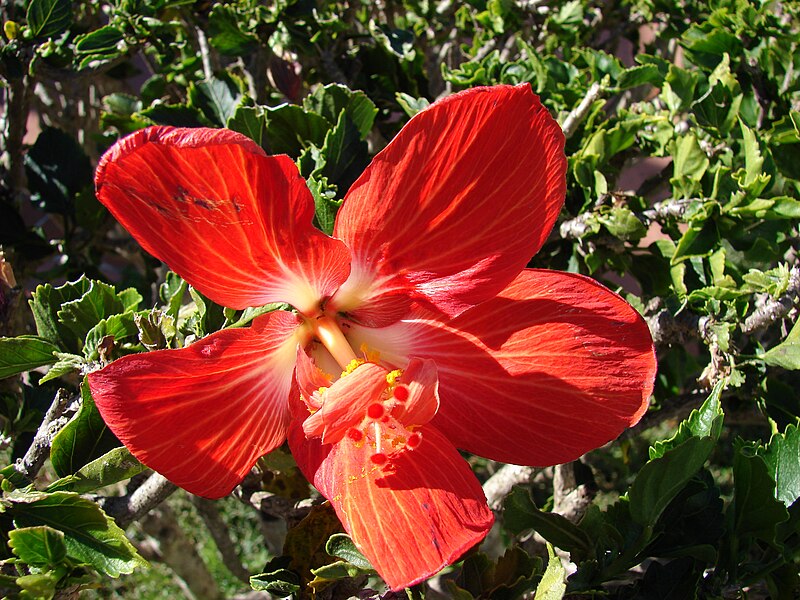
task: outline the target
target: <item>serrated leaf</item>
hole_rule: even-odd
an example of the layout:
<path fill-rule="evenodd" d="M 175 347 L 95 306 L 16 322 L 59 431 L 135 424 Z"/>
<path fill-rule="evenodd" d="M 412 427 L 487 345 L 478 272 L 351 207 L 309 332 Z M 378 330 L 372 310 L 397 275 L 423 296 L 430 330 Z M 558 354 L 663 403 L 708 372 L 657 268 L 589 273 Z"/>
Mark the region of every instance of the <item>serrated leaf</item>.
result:
<path fill-rule="evenodd" d="M 598 215 L 599 222 L 614 236 L 624 241 L 635 241 L 641 239 L 646 234 L 647 230 L 643 223 L 636 216 L 630 209 L 623 207 L 613 207 L 606 213 Z"/>
<path fill-rule="evenodd" d="M 72 2 L 68 0 L 30 0 L 27 7 L 26 20 L 34 38 L 54 37 L 69 27 L 72 21 Z"/>
<path fill-rule="evenodd" d="M 562 600 L 566 589 L 566 573 L 560 559 L 554 552 L 552 546 L 548 545 L 548 549 L 549 559 L 547 567 L 541 581 L 537 587 L 534 600 Z"/>
<path fill-rule="evenodd" d="M 199 82 L 190 87 L 189 93 L 192 106 L 199 108 L 206 118 L 213 123 L 224 127 L 233 116 L 242 98 L 242 94 L 230 82 L 216 78 Z"/>
<path fill-rule="evenodd" d="M 88 332 L 97 326 L 99 322 L 107 317 L 125 312 L 125 308 L 122 301 L 112 286 L 95 280 L 90 280 L 89 289 L 78 299 L 63 303 L 57 314 L 59 321 L 81 340 L 80 348 L 83 348 Z"/>
<path fill-rule="evenodd" d="M 782 502 L 788 509 L 800 496 L 800 429 L 795 425 L 789 425 L 783 434 L 775 434 L 766 447 L 759 448 L 758 453 L 763 459 L 767 465 L 769 473 L 776 484 L 776 498 Z"/>
<path fill-rule="evenodd" d="M 687 418 L 679 425 L 678 430 L 673 437 L 667 440 L 656 441 L 650 449 L 649 454 L 650 459 L 659 458 L 667 452 L 693 436 L 700 437 L 709 437 L 718 441 L 722 428 L 724 414 L 721 407 L 720 396 L 727 383 L 723 380 L 716 383 L 711 393 L 698 410 L 693 410 Z"/>
<path fill-rule="evenodd" d="M 92 492 L 114 483 L 128 479 L 139 473 L 143 472 L 147 468 L 134 457 L 125 447 L 121 446 L 110 451 L 79 469 L 74 475 L 70 475 L 54 482 L 48 487 L 47 492 L 62 491 L 70 491 L 80 493 Z"/>
<path fill-rule="evenodd" d="M 244 56 L 254 51 L 258 45 L 258 38 L 253 34 L 242 31 L 234 7 L 223 4 L 215 4 L 208 17 L 208 23 L 209 43 L 223 55 L 236 56 Z"/>
<path fill-rule="evenodd" d="M 56 588 L 60 578 L 56 573 L 49 572 L 47 573 L 39 573 L 26 575 L 16 578 L 15 582 L 22 590 L 19 596 L 21 600 L 50 600 L 55 596 Z"/>
<path fill-rule="evenodd" d="M 232 130 L 241 133 L 260 145 L 262 144 L 266 130 L 266 119 L 262 107 L 238 106 L 233 115 L 227 122 L 227 127 Z"/>
<path fill-rule="evenodd" d="M 40 385 L 74 371 L 79 371 L 86 363 L 85 357 L 68 353 L 56 353 L 57 361 L 52 365 L 48 371 L 39 381 Z"/>
<path fill-rule="evenodd" d="M 116 342 L 137 336 L 139 331 L 136 322 L 136 313 L 128 312 L 125 313 L 112 315 L 105 319 L 100 320 L 94 327 L 87 332 L 83 350 L 84 355 L 89 360 L 97 360 L 99 357 L 98 348 L 102 341 L 108 336 L 112 336 Z"/>
<path fill-rule="evenodd" d="M 761 357 L 765 364 L 791 370 L 796 370 L 800 369 L 800 319 L 793 326 L 787 337 L 783 341 L 766 352 Z"/>
<path fill-rule="evenodd" d="M 397 92 L 395 96 L 398 103 L 405 113 L 410 117 L 412 117 L 429 106 L 430 102 L 426 98 L 422 97 L 417 98 L 408 94 L 401 92 Z"/>
<path fill-rule="evenodd" d="M 199 108 L 176 104 L 167 104 L 159 103 L 141 111 L 139 114 L 156 124 L 163 125 L 170 125 L 178 127 L 200 127 L 209 125 L 204 120 L 201 112 Z"/>
<path fill-rule="evenodd" d="M 80 387 L 82 403 L 77 413 L 72 419 L 53 439 L 50 456 L 53 467 L 58 475 L 62 477 L 76 472 L 88 463 L 121 444 L 106 426 L 92 398 L 87 382 L 85 378 Z"/>
<path fill-rule="evenodd" d="M 266 113 L 267 120 L 266 143 L 269 153 L 274 154 L 287 154 L 294 158 L 299 157 L 303 150 L 313 145 L 321 148 L 328 130 L 333 126 L 324 117 L 295 105 L 284 104 L 273 108 L 267 108 Z"/>
<path fill-rule="evenodd" d="M 659 69 L 655 64 L 647 64 L 632 67 L 624 71 L 619 77 L 617 81 L 617 86 L 621 89 L 628 89 L 647 84 L 660 87 L 663 82 L 664 78 Z"/>
<path fill-rule="evenodd" d="M 130 573 L 137 567 L 148 564 L 140 557 L 121 529 L 93 502 L 70 492 L 62 492 L 29 494 L 13 492 L 5 497 L 11 505 L 7 512 L 11 514 L 17 527 L 28 527 L 44 525 L 63 532 L 68 556 L 76 562 L 89 565 L 102 574 L 113 577 Z"/>
<path fill-rule="evenodd" d="M 67 551 L 63 532 L 48 526 L 36 526 L 12 530 L 8 533 L 9 545 L 17 556 L 28 565 L 43 567 L 57 565 L 65 559 Z"/>
<path fill-rule="evenodd" d="M 300 590 L 300 577 L 295 573 L 286 568 L 291 560 L 287 557 L 283 556 L 274 558 L 266 565 L 265 572 L 251 576 L 249 581 L 252 588 L 257 591 L 266 591 L 283 598 Z"/>
<path fill-rule="evenodd" d="M 371 131 L 378 109 L 364 92 L 351 90 L 342 84 L 329 84 L 315 88 L 313 93 L 306 97 L 303 101 L 304 108 L 324 117 L 331 125 L 335 124 L 340 119 L 340 115 L 343 109 L 357 129 L 361 139 L 365 139 Z"/>
<path fill-rule="evenodd" d="M 59 350 L 58 346 L 47 340 L 32 336 L 20 336 L 13 338 L 0 338 L 0 379 L 56 362 L 55 353 Z"/>
<path fill-rule="evenodd" d="M 738 538 L 755 537 L 773 544 L 777 525 L 790 519 L 785 505 L 775 497 L 775 482 L 770 476 L 766 462 L 762 457 L 751 454 L 752 450 L 746 446 L 738 449 L 733 458 L 734 490 L 733 510 L 734 514 L 734 529 Z"/>
<path fill-rule="evenodd" d="M 314 199 L 315 207 L 315 217 L 316 223 L 320 230 L 329 235 L 332 234 L 337 212 L 343 201 L 336 199 L 336 187 L 328 183 L 328 179 L 325 177 L 318 178 L 313 176 L 306 181 Z"/>
<path fill-rule="evenodd" d="M 628 491 L 628 497 L 630 501 L 630 514 L 634 521 L 646 527 L 655 525 L 664 509 L 703 465 L 713 449 L 715 441 L 708 437 L 690 437 L 658 458 L 651 460 L 641 470 Z"/>

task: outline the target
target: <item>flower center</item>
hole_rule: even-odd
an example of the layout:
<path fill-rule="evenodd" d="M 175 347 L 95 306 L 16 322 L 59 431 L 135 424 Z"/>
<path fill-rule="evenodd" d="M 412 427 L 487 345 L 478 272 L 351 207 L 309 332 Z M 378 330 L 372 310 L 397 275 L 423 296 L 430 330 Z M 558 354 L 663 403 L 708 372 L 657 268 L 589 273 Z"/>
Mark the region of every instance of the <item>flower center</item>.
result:
<path fill-rule="evenodd" d="M 346 370 L 351 362 L 358 358 L 338 325 L 332 318 L 324 314 L 322 316 L 308 320 L 315 335 L 325 347 L 343 370 Z"/>

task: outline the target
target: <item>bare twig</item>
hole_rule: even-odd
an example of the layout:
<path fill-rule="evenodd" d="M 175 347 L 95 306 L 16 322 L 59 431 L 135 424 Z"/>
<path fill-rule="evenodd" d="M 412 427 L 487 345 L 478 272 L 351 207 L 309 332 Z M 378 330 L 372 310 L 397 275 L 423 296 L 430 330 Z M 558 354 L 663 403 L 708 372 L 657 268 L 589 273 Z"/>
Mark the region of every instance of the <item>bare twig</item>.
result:
<path fill-rule="evenodd" d="M 593 103 L 601 96 L 604 91 L 603 86 L 598 82 L 594 82 L 589 88 L 585 95 L 576 108 L 571 111 L 564 120 L 561 126 L 566 139 L 569 139 L 576 131 L 581 122 L 586 118 Z"/>
<path fill-rule="evenodd" d="M 101 498 L 99 501 L 103 509 L 116 520 L 120 527 L 124 528 L 132 522 L 138 519 L 160 504 L 176 490 L 177 486 L 158 473 L 153 473 L 145 482 L 130 494 L 120 497 Z"/>
<path fill-rule="evenodd" d="M 249 582 L 250 573 L 243 565 L 238 554 L 234 543 L 230 536 L 228 526 L 222 518 L 216 505 L 213 501 L 197 496 L 192 496 L 191 500 L 209 531 L 219 551 L 225 565 L 232 574 L 245 583 Z"/>
<path fill-rule="evenodd" d="M 790 271 L 787 289 L 780 297 L 766 301 L 763 305 L 758 307 L 753 313 L 746 318 L 742 326 L 742 331 L 746 334 L 750 334 L 767 327 L 773 323 L 787 316 L 793 307 L 797 306 L 800 299 L 800 265 L 794 265 Z"/>
<path fill-rule="evenodd" d="M 53 401 L 35 435 L 30 447 L 23 458 L 17 460 L 13 468 L 29 481 L 33 481 L 47 458 L 54 437 L 68 422 L 69 418 L 63 415 L 70 401 L 70 395 L 65 389 L 59 389 Z"/>
<path fill-rule="evenodd" d="M 195 31 L 197 38 L 203 69 L 204 76 L 207 81 L 213 78 L 213 71 L 210 59 L 210 50 L 205 32 L 200 28 L 196 26 Z"/>
<path fill-rule="evenodd" d="M 553 504 L 553 512 L 560 514 L 573 523 L 577 523 L 583 516 L 596 495 L 597 489 L 590 469 L 578 460 L 572 462 L 558 465 L 554 469 L 553 487 L 554 491 Z"/>
<path fill-rule="evenodd" d="M 484 483 L 483 488 L 485 494 L 489 505 L 492 510 L 496 511 L 500 510 L 503 501 L 515 485 L 527 484 L 531 482 L 539 469 L 533 467 L 513 465 L 504 465 Z"/>

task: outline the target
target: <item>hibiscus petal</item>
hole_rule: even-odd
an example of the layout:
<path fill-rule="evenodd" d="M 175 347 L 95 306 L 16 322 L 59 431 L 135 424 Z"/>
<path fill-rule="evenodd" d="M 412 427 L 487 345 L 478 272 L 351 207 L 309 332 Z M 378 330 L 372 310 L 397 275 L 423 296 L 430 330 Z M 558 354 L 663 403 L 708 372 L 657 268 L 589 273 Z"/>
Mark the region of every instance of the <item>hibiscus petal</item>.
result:
<path fill-rule="evenodd" d="M 526 270 L 497 297 L 470 310 L 446 324 L 427 314 L 380 329 L 353 326 L 348 334 L 353 344 L 364 344 L 380 352 L 383 362 L 402 368 L 409 355 L 432 358 L 438 367 L 440 408 L 433 422 L 456 446 L 482 456 L 509 463 L 541 466 L 566 462 L 617 437 L 626 428 L 636 423 L 645 411 L 654 383 L 656 361 L 651 337 L 645 322 L 629 304 L 594 280 L 574 274 L 540 270 Z"/>
<path fill-rule="evenodd" d="M 455 561 L 485 536 L 494 521 L 481 487 L 468 465 L 448 440 L 432 426 L 423 428 L 423 441 L 417 449 L 394 455 L 388 466 L 378 467 L 368 462 L 372 449 L 368 444 L 355 444 L 347 438 L 335 445 L 322 445 L 316 440 L 306 440 L 298 427 L 291 427 L 289 439 L 293 454 L 303 472 L 321 493 L 331 501 L 346 531 L 392 590 L 398 590 L 424 580 Z"/>
<path fill-rule="evenodd" d="M 101 159 L 95 179 L 98 198 L 149 253 L 157 257 L 204 294 L 219 304 L 238 309 L 275 302 L 288 302 L 307 315 L 317 310 L 321 300 L 333 293 L 349 274 L 349 253 L 344 245 L 312 227 L 314 208 L 312 196 L 292 160 L 285 156 L 267 157 L 261 148 L 246 137 L 228 130 L 149 127 L 117 142 Z"/>
<path fill-rule="evenodd" d="M 528 85 L 474 88 L 442 100 L 414 117 L 353 184 L 337 217 L 334 235 L 346 242 L 353 252 L 352 275 L 334 298 L 334 305 L 361 323 L 373 326 L 387 325 L 408 312 L 409 296 L 422 299 L 450 317 L 493 297 L 515 277 L 545 241 L 556 220 L 564 200 L 566 164 L 563 133 Z"/>
<path fill-rule="evenodd" d="M 322 442 L 328 444 L 338 442 L 349 428 L 359 424 L 365 417 L 368 406 L 379 401 L 387 386 L 386 376 L 388 372 L 384 367 L 371 363 L 365 363 L 357 368 L 351 373 L 338 379 L 325 393 L 322 408 L 306 420 L 302 426 L 307 436 L 322 436 Z"/>
<path fill-rule="evenodd" d="M 393 411 L 393 415 L 406 427 L 417 427 L 428 423 L 436 414 L 439 408 L 438 385 L 438 376 L 435 362 L 431 360 L 422 360 L 412 357 L 398 383 L 408 391 L 408 397 Z"/>
<path fill-rule="evenodd" d="M 92 396 L 107 425 L 139 460 L 190 492 L 212 498 L 225 496 L 242 479 L 259 457 L 280 445 L 285 440 L 289 417 L 289 398 L 297 346 L 301 335 L 296 315 L 277 310 L 255 320 L 250 328 L 223 330 L 208 336 L 183 349 L 165 350 L 126 356 L 87 376 Z"/>

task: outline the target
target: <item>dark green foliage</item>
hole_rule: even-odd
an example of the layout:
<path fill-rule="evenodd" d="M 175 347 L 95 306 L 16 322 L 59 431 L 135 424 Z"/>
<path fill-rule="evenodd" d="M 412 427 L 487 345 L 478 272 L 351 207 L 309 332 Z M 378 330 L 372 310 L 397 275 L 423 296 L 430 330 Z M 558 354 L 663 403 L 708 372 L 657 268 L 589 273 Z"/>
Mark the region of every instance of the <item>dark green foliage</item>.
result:
<path fill-rule="evenodd" d="M 443 96 L 472 86 L 528 83 L 567 131 L 567 198 L 555 232 L 529 265 L 591 275 L 619 292 L 646 317 L 656 340 L 660 368 L 651 409 L 638 429 L 584 458 L 600 491 L 594 503 L 572 520 L 554 512 L 552 481 L 513 490 L 506 498 L 496 538 L 444 573 L 441 588 L 454 598 L 562 598 L 565 575 L 545 545 L 529 540 L 532 530 L 576 563 L 565 592 L 576 597 L 641 598 L 720 598 L 744 593 L 796 598 L 800 549 L 800 324 L 796 324 L 800 290 L 800 59 L 800 9 L 796 2 L 743 0 L 402 1 L 240 0 L 233 2 L 12 0 L 4 4 L 0 60 L 4 113 L 0 144 L 0 245 L 22 291 L 0 286 L 0 386 L 0 421 L 7 464 L 0 508 L 3 595 L 44 599 L 126 573 L 143 562 L 94 501 L 76 494 L 101 494 L 145 468 L 108 432 L 84 382 L 85 374 L 124 354 L 178 348 L 225 327 L 242 327 L 276 305 L 236 311 L 216 305 L 140 251 L 93 196 L 93 170 L 102 152 L 118 138 L 153 124 L 192 127 L 228 127 L 250 138 L 270 154 L 285 153 L 295 160 L 315 201 L 315 225 L 331 234 L 340 203 L 367 164 L 412 116 Z M 305 520 L 259 512 L 264 525 L 287 518 L 291 527 L 281 556 L 260 564 L 249 585 L 279 596 L 425 598 L 425 583 L 400 594 L 382 593 L 378 579 L 327 508 L 316 507 Z M 277 451 L 242 486 L 243 511 L 256 506 L 247 494 L 277 494 L 283 503 L 309 502 L 309 489 L 286 453 Z M 58 387 L 72 398 L 51 445 L 49 463 L 31 489 L 12 463 L 23 456 Z M 482 481 L 499 466 L 470 457 Z M 169 574 L 148 588 L 171 598 Z M 197 518 L 192 535 L 205 536 Z"/>

